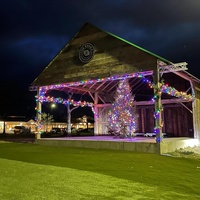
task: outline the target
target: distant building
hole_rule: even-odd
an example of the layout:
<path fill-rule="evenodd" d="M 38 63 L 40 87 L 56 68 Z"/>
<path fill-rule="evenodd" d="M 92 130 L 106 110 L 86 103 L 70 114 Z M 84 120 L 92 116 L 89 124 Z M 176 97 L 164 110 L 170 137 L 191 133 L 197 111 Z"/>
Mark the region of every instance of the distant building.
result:
<path fill-rule="evenodd" d="M 23 126 L 30 130 L 32 133 L 36 132 L 37 128 L 36 129 L 37 125 L 36 122 L 32 119 L 26 120 L 25 117 L 17 116 L 6 117 L 5 121 L 1 119 L 0 120 L 0 134 L 3 133 L 4 129 L 4 121 L 5 123 L 5 133 L 8 134 L 14 134 L 14 130 L 15 126 Z M 94 126 L 94 124 L 89 122 L 87 122 L 87 117 L 85 116 L 81 117 L 83 118 L 78 118 L 77 121 L 78 122 L 72 123 L 72 128 L 77 129 L 84 129 L 88 127 L 89 128 L 93 128 Z M 50 132 L 52 128 L 67 128 L 67 123 L 63 122 L 51 122 L 47 124 L 43 124 L 42 129 L 42 131 L 45 131 Z"/>

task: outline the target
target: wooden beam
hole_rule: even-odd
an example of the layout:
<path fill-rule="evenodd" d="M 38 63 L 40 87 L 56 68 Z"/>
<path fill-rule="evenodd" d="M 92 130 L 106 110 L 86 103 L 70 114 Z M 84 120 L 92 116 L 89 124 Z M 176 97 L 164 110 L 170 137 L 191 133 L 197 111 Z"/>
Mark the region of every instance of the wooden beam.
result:
<path fill-rule="evenodd" d="M 88 88 L 79 87 L 75 86 L 77 87 L 75 87 L 68 86 L 64 88 L 67 88 L 75 90 L 79 90 L 85 92 L 87 92 L 90 93 L 88 92 L 93 93 L 98 92 L 96 90 Z M 99 94 L 107 94 L 104 92 L 100 92 L 98 91 Z"/>
<path fill-rule="evenodd" d="M 187 109 L 190 113 L 192 113 L 194 112 L 187 107 L 187 106 L 182 103 L 180 104 Z"/>
<path fill-rule="evenodd" d="M 178 104 L 186 102 L 191 102 L 192 100 L 176 99 L 163 99 L 165 100 L 161 100 L 161 102 L 163 105 L 166 104 Z M 137 101 L 139 102 L 134 101 L 134 105 L 138 106 L 147 105 L 154 105 L 154 102 L 152 101 Z M 110 104 L 108 103 L 106 104 L 98 104 L 97 107 L 104 107 L 111 106 L 111 102 Z"/>
<path fill-rule="evenodd" d="M 98 135 L 99 134 L 98 129 L 99 124 L 98 115 L 98 93 L 96 92 L 94 96 L 95 101 L 94 102 L 94 112 L 95 110 L 94 117 L 94 135 Z"/>
<path fill-rule="evenodd" d="M 161 94 L 161 89 L 160 72 L 160 67 L 157 63 L 157 66 L 153 73 L 154 77 L 154 86 L 155 84 L 154 90 L 155 102 L 155 114 L 153 115 L 157 115 L 155 117 L 155 125 L 156 137 L 156 141 L 157 143 L 161 143 L 162 141 L 162 111 Z"/>

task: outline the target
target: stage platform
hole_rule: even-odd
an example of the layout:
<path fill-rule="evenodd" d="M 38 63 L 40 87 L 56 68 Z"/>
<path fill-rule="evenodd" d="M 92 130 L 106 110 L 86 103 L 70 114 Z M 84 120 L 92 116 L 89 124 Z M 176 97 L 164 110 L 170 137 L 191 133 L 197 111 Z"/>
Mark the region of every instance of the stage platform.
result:
<path fill-rule="evenodd" d="M 197 139 L 181 137 L 182 138 L 163 138 L 162 142 L 160 144 L 156 143 L 156 141 L 154 137 L 137 137 L 139 136 L 132 138 L 116 138 L 113 136 L 84 136 L 80 137 L 70 137 L 48 138 L 44 138 L 36 139 L 35 142 L 37 144 L 51 146 L 57 146 L 76 147 L 89 148 L 102 149 L 123 150 L 139 152 L 152 153 L 163 154 L 175 151 L 177 149 L 178 149 L 190 146 L 191 147 L 198 145 L 199 145 L 199 143 Z"/>

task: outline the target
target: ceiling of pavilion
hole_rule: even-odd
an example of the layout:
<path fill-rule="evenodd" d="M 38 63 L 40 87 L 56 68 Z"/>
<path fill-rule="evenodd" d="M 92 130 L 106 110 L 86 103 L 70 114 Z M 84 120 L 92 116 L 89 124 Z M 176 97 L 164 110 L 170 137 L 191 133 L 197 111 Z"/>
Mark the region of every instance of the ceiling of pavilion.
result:
<path fill-rule="evenodd" d="M 77 101 L 83 101 L 94 102 L 92 96 L 94 97 L 94 93 L 97 92 L 99 97 L 99 103 L 112 103 L 114 100 L 115 93 L 119 83 L 120 79 L 114 80 L 106 80 L 97 82 L 89 83 L 82 84 L 73 86 L 62 87 L 55 89 L 51 89 L 47 90 L 45 96 L 49 96 L 58 97 L 66 99 L 68 98 L 69 94 L 73 94 L 72 98 Z M 135 102 L 151 101 L 154 96 L 154 90 L 149 83 L 153 83 L 153 76 L 154 75 L 150 74 L 143 77 L 135 77 L 129 78 L 129 84 L 131 88 L 131 91 L 135 98 Z M 183 91 L 183 92 L 187 91 L 187 94 L 191 94 L 192 90 L 190 84 L 190 82 L 182 78 L 175 74 L 171 73 L 167 73 L 162 76 L 162 81 L 169 86 L 174 88 L 179 91 Z M 162 93 L 162 99 L 177 99 L 177 97 L 170 95 L 166 93 Z"/>
<path fill-rule="evenodd" d="M 48 95 L 58 97 L 60 96 L 67 97 L 69 93 L 73 94 L 73 98 L 77 100 L 93 101 L 91 95 L 93 96 L 95 92 L 98 92 L 99 98 L 99 103 L 109 103 L 113 102 L 114 98 L 114 95 L 117 88 L 120 80 L 118 79 L 116 80 L 110 80 L 92 83 L 91 84 L 89 83 L 81 85 L 76 86 L 62 87 L 58 89 L 50 90 L 46 93 L 47 97 Z M 132 78 L 129 78 L 129 82 L 131 89 L 132 94 L 135 95 L 135 100 L 141 101 L 142 100 L 150 100 L 153 96 L 153 89 L 149 87 L 147 82 L 146 82 L 141 78 L 136 77 Z M 146 77 L 150 80 L 152 80 L 152 76 L 150 76 Z M 60 92 L 55 92 L 55 91 L 59 91 Z"/>

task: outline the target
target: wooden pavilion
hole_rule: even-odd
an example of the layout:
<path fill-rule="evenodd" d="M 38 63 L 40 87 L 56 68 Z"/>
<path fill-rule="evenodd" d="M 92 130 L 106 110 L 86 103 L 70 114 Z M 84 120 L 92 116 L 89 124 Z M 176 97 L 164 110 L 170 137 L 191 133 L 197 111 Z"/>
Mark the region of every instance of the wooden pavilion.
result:
<path fill-rule="evenodd" d="M 113 97 L 120 80 L 128 77 L 132 92 L 135 96 L 135 103 L 139 117 L 138 129 L 137 132 L 141 133 L 156 132 L 157 143 L 161 143 L 163 132 L 169 135 L 177 137 L 188 137 L 196 139 L 200 139 L 200 80 L 194 76 L 187 72 L 187 63 L 183 62 L 179 63 L 174 63 L 112 34 L 102 30 L 86 22 L 78 32 L 54 58 L 31 84 L 30 90 L 34 91 L 37 90 L 38 98 L 37 104 L 38 114 L 38 120 L 40 117 L 41 107 L 41 103 L 45 101 L 61 103 L 68 103 L 76 105 L 84 105 L 91 106 L 94 112 L 95 122 L 94 131 L 95 135 L 107 135 L 107 117 L 108 111 L 114 99 Z M 49 94 L 55 90 L 74 95 L 81 95 L 83 102 L 77 100 L 76 104 L 72 99 L 65 100 L 60 98 L 49 97 Z"/>

